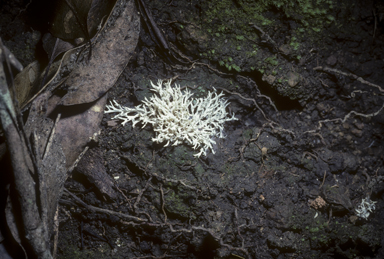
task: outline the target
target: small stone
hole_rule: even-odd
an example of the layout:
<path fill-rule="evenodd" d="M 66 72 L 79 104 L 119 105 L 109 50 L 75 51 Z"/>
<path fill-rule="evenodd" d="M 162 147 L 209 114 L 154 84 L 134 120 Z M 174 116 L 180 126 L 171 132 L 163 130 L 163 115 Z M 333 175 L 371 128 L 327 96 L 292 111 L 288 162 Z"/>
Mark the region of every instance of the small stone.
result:
<path fill-rule="evenodd" d="M 288 75 L 288 85 L 292 87 L 296 86 L 300 81 L 300 75 L 297 73 L 293 72 L 289 71 L 291 72 L 288 72 L 287 77 Z"/>
<path fill-rule="evenodd" d="M 262 80 L 266 82 L 271 85 L 273 84 L 276 78 L 276 77 L 272 75 L 268 75 L 268 76 L 264 74 L 262 78 Z"/>
<path fill-rule="evenodd" d="M 265 147 L 264 146 L 261 150 L 262 152 L 262 156 L 266 156 L 268 151 L 269 150 Z"/>
<path fill-rule="evenodd" d="M 354 124 L 358 129 L 362 130 L 364 127 L 364 123 L 360 123 L 356 122 Z"/>
<path fill-rule="evenodd" d="M 316 108 L 320 113 L 326 110 L 326 107 L 324 103 L 318 103 L 316 106 Z"/>
<path fill-rule="evenodd" d="M 349 221 L 353 224 L 357 221 L 358 217 L 354 215 L 353 215 L 349 217 Z"/>
<path fill-rule="evenodd" d="M 349 127 L 350 127 L 348 123 L 343 123 L 342 125 L 344 129 L 349 129 Z"/>
<path fill-rule="evenodd" d="M 362 130 L 356 129 L 354 129 L 350 132 L 353 132 L 351 133 L 358 137 L 361 137 L 362 135 Z"/>

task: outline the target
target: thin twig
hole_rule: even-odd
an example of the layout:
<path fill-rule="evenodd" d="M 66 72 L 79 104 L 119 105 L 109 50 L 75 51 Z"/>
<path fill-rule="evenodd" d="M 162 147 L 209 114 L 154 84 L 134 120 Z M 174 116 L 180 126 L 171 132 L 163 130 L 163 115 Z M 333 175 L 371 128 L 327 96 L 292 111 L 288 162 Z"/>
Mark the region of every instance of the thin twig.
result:
<path fill-rule="evenodd" d="M 236 95 L 245 100 L 252 101 L 256 107 L 262 114 L 264 118 L 268 121 L 272 121 L 271 120 L 267 118 L 264 112 L 257 103 L 255 99 L 253 98 L 248 98 L 244 97 L 240 94 L 236 92 L 232 92 L 226 89 L 219 87 L 217 87 L 217 88 L 233 95 Z M 276 107 L 275 108 L 277 111 Z"/>
<path fill-rule="evenodd" d="M 384 92 L 384 89 L 383 89 L 378 85 L 371 83 L 358 76 L 351 73 L 347 73 L 339 70 L 327 67 L 318 66 L 318 67 L 313 68 L 313 70 L 318 71 L 322 71 L 330 73 L 339 74 L 350 77 L 364 84 L 377 88 L 380 92 Z"/>
<path fill-rule="evenodd" d="M 319 185 L 319 189 L 321 189 L 325 182 L 326 176 L 326 169 L 324 172 L 323 180 L 320 186 Z"/>
<path fill-rule="evenodd" d="M 122 213 L 109 210 L 100 208 L 90 205 L 89 205 L 84 202 L 79 198 L 75 195 L 65 188 L 64 187 L 64 191 L 72 197 L 78 203 L 87 209 L 91 210 L 95 212 L 105 213 L 107 214 L 116 216 L 121 218 L 124 219 L 132 220 L 136 222 L 147 222 L 148 220 L 141 218 L 129 215 Z"/>

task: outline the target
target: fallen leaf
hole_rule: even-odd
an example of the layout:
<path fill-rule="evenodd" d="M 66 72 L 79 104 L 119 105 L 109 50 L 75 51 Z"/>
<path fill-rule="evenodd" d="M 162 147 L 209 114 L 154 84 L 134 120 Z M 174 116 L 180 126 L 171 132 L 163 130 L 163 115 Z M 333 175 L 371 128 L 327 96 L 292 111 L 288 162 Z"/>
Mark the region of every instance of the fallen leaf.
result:
<path fill-rule="evenodd" d="M 73 105 L 92 102 L 96 100 L 106 93 L 114 84 L 126 66 L 129 60 L 132 56 L 138 40 L 140 29 L 140 20 L 135 8 L 134 1 L 129 1 L 126 6 L 113 25 L 101 35 L 92 49 L 92 56 L 88 62 L 81 63 L 78 68 L 74 70 L 64 84 L 69 91 L 62 99 L 60 104 L 68 106 Z"/>

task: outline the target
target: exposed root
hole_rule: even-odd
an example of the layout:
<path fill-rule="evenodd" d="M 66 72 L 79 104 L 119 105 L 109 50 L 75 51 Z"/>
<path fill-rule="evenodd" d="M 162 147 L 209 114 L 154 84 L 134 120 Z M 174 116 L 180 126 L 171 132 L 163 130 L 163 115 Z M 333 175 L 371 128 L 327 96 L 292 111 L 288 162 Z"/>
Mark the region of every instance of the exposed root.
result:
<path fill-rule="evenodd" d="M 358 76 L 351 73 L 342 72 L 342 71 L 335 69 L 327 67 L 318 66 L 318 67 L 313 68 L 313 70 L 318 71 L 322 71 L 330 73 L 343 75 L 349 77 L 350 77 L 362 83 L 376 88 L 382 93 L 384 93 L 384 89 L 383 89 L 378 85 L 371 83 Z"/>

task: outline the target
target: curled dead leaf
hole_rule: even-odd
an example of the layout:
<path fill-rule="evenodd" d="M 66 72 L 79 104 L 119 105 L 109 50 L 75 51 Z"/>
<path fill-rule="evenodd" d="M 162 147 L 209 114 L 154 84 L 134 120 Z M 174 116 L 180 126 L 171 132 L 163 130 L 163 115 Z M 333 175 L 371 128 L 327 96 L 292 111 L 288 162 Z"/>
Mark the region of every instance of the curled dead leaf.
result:
<path fill-rule="evenodd" d="M 134 1 L 129 1 L 126 7 L 116 20 L 113 26 L 109 27 L 107 31 L 100 36 L 93 48 L 93 54 L 89 61 L 79 64 L 78 68 L 69 76 L 65 83 L 66 89 L 68 86 L 68 93 L 61 99 L 61 104 L 66 106 L 92 102 L 104 95 L 114 84 L 126 66 L 129 60 L 133 54 L 138 40 L 140 28 L 140 20 L 135 10 Z"/>

